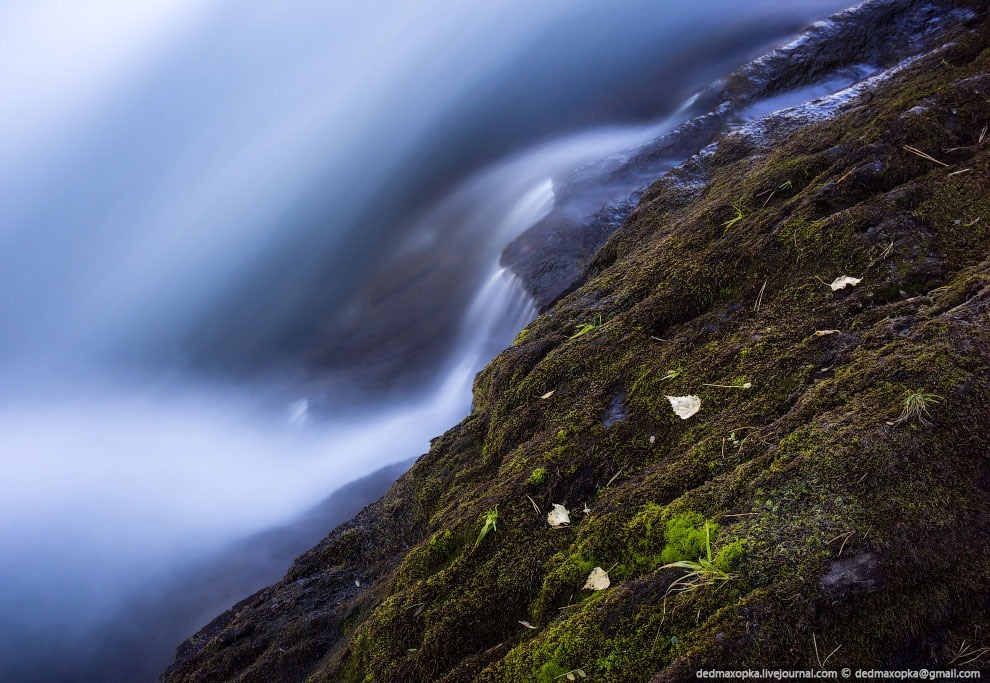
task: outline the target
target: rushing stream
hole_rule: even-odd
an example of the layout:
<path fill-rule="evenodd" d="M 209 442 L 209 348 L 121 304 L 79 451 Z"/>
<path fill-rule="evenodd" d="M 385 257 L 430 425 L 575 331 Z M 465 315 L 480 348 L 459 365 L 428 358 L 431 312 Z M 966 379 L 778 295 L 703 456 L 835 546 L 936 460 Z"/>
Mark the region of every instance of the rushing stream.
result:
<path fill-rule="evenodd" d="M 154 679 L 181 640 L 234 601 L 282 575 L 293 557 L 375 496 L 438 435 L 469 413 L 472 376 L 537 313 L 518 281 L 498 264 L 503 247 L 554 207 L 554 178 L 646 142 L 679 123 L 679 107 L 700 86 L 846 2 L 582 0 L 567 2 L 344 1 L 121 0 L 12 0 L 0 11 L 0 343 L 0 681 L 133 681 Z"/>

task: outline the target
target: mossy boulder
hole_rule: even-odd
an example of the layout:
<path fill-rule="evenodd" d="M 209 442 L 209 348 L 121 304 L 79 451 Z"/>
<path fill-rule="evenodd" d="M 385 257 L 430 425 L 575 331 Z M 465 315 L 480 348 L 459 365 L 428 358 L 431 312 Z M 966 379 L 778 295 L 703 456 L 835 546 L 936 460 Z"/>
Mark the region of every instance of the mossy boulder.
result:
<path fill-rule="evenodd" d="M 945 668 L 963 645 L 990 646 L 990 221 L 990 89 L 990 26 L 980 22 L 947 38 L 942 47 L 872 84 L 834 116 L 804 122 L 779 139 L 734 133 L 656 182 L 593 260 L 579 286 L 538 319 L 476 378 L 474 413 L 439 439 L 390 492 L 297 561 L 283 581 L 242 602 L 184 645 L 165 681 L 550 681 L 579 668 L 595 681 L 688 680 L 698 668 L 819 668 L 819 658 L 835 649 L 828 668 Z M 729 581 L 684 592 L 668 591 L 685 571 L 665 564 L 707 555 L 707 542 Z M 939 397 L 926 420 L 903 418 L 904 398 L 919 391 Z M 667 396 L 700 395 L 701 411 L 684 421 L 673 414 Z M 474 548 L 480 515 L 498 505 L 498 532 Z M 594 566 L 608 571 L 612 586 L 604 591 L 581 590 Z M 554 503 L 568 507 L 571 526 L 551 529 L 545 515 Z M 827 285 L 842 274 L 862 281 L 835 291 Z M 580 325 L 591 320 L 597 327 L 575 338 Z"/>

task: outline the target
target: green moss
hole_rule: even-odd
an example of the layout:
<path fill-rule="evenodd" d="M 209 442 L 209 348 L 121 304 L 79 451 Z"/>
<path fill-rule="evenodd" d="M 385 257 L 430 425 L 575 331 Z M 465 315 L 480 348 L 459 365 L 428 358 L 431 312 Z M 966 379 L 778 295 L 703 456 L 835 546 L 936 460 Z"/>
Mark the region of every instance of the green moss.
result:
<path fill-rule="evenodd" d="M 528 479 L 527 483 L 534 486 L 538 486 L 544 482 L 546 475 L 546 469 L 541 467 L 533 470 Z"/>
<path fill-rule="evenodd" d="M 705 555 L 706 537 L 710 537 L 714 541 L 718 533 L 718 525 L 713 522 L 707 521 L 700 514 L 692 512 L 684 512 L 673 516 L 667 521 L 665 537 L 666 542 L 661 553 L 660 559 L 664 564 L 684 560 L 695 560 Z"/>
<path fill-rule="evenodd" d="M 730 572 L 736 569 L 740 564 L 745 552 L 746 539 L 739 539 L 723 546 L 716 554 L 714 558 L 714 564 L 720 569 L 726 572 Z"/>

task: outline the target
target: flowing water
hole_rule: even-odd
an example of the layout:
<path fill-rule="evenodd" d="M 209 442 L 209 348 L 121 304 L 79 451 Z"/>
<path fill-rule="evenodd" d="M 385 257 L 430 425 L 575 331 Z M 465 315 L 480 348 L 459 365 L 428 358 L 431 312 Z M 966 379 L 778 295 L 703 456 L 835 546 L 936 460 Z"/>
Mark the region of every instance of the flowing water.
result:
<path fill-rule="evenodd" d="M 166 665 L 177 643 L 239 597 L 279 577 L 296 554 L 373 496 L 436 436 L 469 413 L 472 376 L 536 314 L 517 281 L 497 264 L 503 247 L 554 207 L 554 177 L 643 144 L 678 122 L 678 108 L 698 87 L 845 2 L 589 0 L 566 2 L 343 1 L 121 0 L 12 0 L 0 11 L 0 343 L 0 680 L 149 680 Z M 376 485 L 344 487 L 380 470 Z"/>

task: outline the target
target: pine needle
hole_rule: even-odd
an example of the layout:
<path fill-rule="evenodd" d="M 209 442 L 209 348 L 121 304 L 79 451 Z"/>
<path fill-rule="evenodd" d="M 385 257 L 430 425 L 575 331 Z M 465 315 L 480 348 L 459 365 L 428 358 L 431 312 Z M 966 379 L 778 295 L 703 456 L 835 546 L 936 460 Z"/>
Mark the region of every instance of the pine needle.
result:
<path fill-rule="evenodd" d="M 914 147 L 908 145 L 904 145 L 904 149 L 920 157 L 943 166 L 946 167 L 950 167 L 950 165 L 938 160 L 924 152 Z"/>

